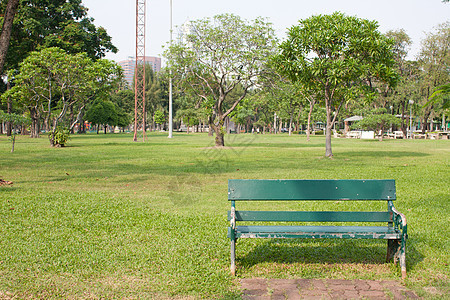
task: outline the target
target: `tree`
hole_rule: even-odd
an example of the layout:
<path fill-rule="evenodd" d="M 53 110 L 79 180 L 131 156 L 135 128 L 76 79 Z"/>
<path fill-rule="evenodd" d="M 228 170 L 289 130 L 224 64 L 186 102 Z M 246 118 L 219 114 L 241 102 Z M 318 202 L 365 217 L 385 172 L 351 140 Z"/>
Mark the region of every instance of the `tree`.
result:
<path fill-rule="evenodd" d="M 19 0 L 9 0 L 5 10 L 2 27 L 0 37 L 0 75 L 3 74 L 3 68 L 5 63 L 6 57 L 8 51 L 10 39 L 12 31 L 14 17 L 16 13 L 19 4 Z"/>
<path fill-rule="evenodd" d="M 371 111 L 365 115 L 363 119 L 354 124 L 353 127 L 358 129 L 371 130 L 379 132 L 379 140 L 382 141 L 383 137 L 383 133 L 386 129 L 391 127 L 400 125 L 400 120 L 396 117 L 390 114 L 386 113 L 386 109 L 382 108 L 380 109 L 376 109 Z"/>
<path fill-rule="evenodd" d="M 240 125 L 244 125 L 245 127 L 245 132 L 249 133 L 250 129 L 251 122 L 255 115 L 253 110 L 251 106 L 251 98 L 247 97 L 239 103 L 239 104 L 236 108 L 230 115 L 232 118 L 233 122 L 235 122 L 238 126 L 237 133 L 239 133 L 239 129 Z"/>
<path fill-rule="evenodd" d="M 191 22 L 189 26 L 189 33 L 178 43 L 168 48 L 165 54 L 169 61 L 169 68 L 171 68 L 178 86 L 190 90 L 200 98 L 195 107 L 200 107 L 202 102 L 207 102 L 213 98 L 212 114 L 210 120 L 210 126 L 216 134 L 215 144 L 218 148 L 224 146 L 224 123 L 226 118 L 236 107 L 239 103 L 258 82 L 258 78 L 264 74 L 266 61 L 273 52 L 276 44 L 275 35 L 271 25 L 262 19 L 257 19 L 250 22 L 244 21 L 240 17 L 230 14 L 224 14 L 201 20 Z M 237 99 L 228 102 L 228 95 L 239 86 L 242 87 L 242 92 Z"/>
<path fill-rule="evenodd" d="M 135 106 L 134 92 L 128 89 L 126 90 L 120 90 L 117 92 L 111 93 L 110 100 L 114 103 L 118 117 L 118 121 L 117 125 L 122 128 L 123 131 L 125 127 L 130 125 L 132 121 L 132 116 L 134 116 L 134 104 Z"/>
<path fill-rule="evenodd" d="M 114 62 L 106 59 L 102 59 L 95 61 L 86 68 L 83 80 L 83 85 L 82 83 L 74 96 L 79 100 L 73 103 L 77 106 L 70 106 L 70 118 L 69 122 L 70 126 L 69 129 L 71 132 L 73 128 L 78 122 L 79 126 L 79 132 L 85 132 L 82 128 L 84 121 L 84 115 L 86 106 L 94 99 L 112 100 L 112 96 L 119 86 L 123 77 L 123 73 L 121 67 Z M 74 116 L 76 111 L 79 111 L 75 119 Z M 121 118 L 122 122 L 127 119 Z M 133 106 L 134 104 L 134 94 L 133 96 Z M 123 108 L 128 108 L 124 106 Z"/>
<path fill-rule="evenodd" d="M 397 84 L 394 88 L 387 83 L 379 83 L 377 88 L 381 97 L 381 107 L 388 108 L 388 103 L 390 104 L 391 112 L 397 112 L 401 117 L 400 127 L 404 135 L 407 136 L 407 131 L 410 107 L 410 100 L 414 100 L 417 101 L 419 89 L 418 84 L 420 77 L 420 69 L 418 63 L 415 61 L 410 61 L 406 59 L 410 47 L 412 43 L 411 39 L 403 29 L 391 30 L 386 33 L 386 36 L 393 41 L 393 49 L 396 71 L 399 75 Z"/>
<path fill-rule="evenodd" d="M 117 127 L 118 125 L 121 129 L 122 127 L 122 132 L 124 132 L 125 127 L 129 126 L 132 121 L 132 117 L 121 108 L 116 106 L 115 107 L 117 114 Z"/>
<path fill-rule="evenodd" d="M 118 116 L 115 105 L 110 101 L 104 101 L 97 99 L 93 104 L 86 114 L 86 119 L 90 122 L 97 125 L 104 125 L 104 134 L 107 134 L 107 125 L 114 126 L 118 125 Z M 97 135 L 99 132 L 99 126 L 97 126 Z"/>
<path fill-rule="evenodd" d="M 55 147 L 55 135 L 59 125 L 63 122 L 67 112 L 74 109 L 76 104 L 80 104 L 77 108 L 80 112 L 84 109 L 86 102 L 92 95 L 104 98 L 120 78 L 120 67 L 113 63 L 105 60 L 100 60 L 94 63 L 86 54 L 79 54 L 71 55 L 56 47 L 33 52 L 20 64 L 20 72 L 16 76 L 16 86 L 2 96 L 5 97 L 12 97 L 29 110 L 32 121 L 32 127 L 36 137 L 38 136 L 40 119 L 43 118 L 50 130 L 50 144 Z M 66 129 L 71 125 L 66 124 Z"/>
<path fill-rule="evenodd" d="M 431 96 L 430 95 L 429 101 L 425 104 L 428 105 L 438 102 L 440 99 L 441 101 L 440 97 L 446 96 L 447 98 L 445 98 L 443 108 L 446 109 L 450 108 L 450 102 L 447 96 L 450 95 L 450 83 L 448 83 L 441 86 L 438 86 Z"/>
<path fill-rule="evenodd" d="M 166 121 L 166 118 L 163 111 L 159 110 L 157 110 L 154 114 L 155 123 L 159 126 L 163 125 Z"/>
<path fill-rule="evenodd" d="M 444 110 L 436 111 L 437 108 L 433 101 L 429 101 L 435 89 L 443 85 L 448 84 L 450 77 L 450 21 L 437 26 L 434 32 L 428 33 L 426 37 L 422 42 L 421 50 L 419 54 L 419 64 L 422 71 L 420 83 L 420 103 L 423 107 L 422 112 L 422 131 L 423 133 L 428 129 L 433 129 L 428 127 L 428 120 L 433 114 L 444 113 Z"/>
<path fill-rule="evenodd" d="M 29 123 L 29 118 L 23 116 L 18 114 L 12 113 L 4 113 L 4 112 L 0 110 L 0 121 L 4 121 L 9 122 L 12 124 L 12 130 L 11 139 L 12 145 L 11 152 L 14 152 L 15 147 L 16 129 L 15 130 L 16 125 L 24 125 Z"/>
<path fill-rule="evenodd" d="M 104 28 L 95 26 L 92 18 L 87 17 L 87 13 L 88 9 L 82 5 L 81 0 L 21 0 L 19 3 L 13 25 L 8 54 L 6 60 L 6 70 L 17 69 L 18 64 L 26 58 L 30 52 L 39 50 L 50 47 L 58 47 L 63 49 L 72 54 L 84 52 L 92 59 L 96 60 L 105 56 L 106 52 L 117 52 L 117 48 L 112 44 L 111 39 Z M 5 1 L 0 2 L 0 11 L 4 11 Z"/>
<path fill-rule="evenodd" d="M 289 127 L 288 131 L 290 136 L 292 133 L 292 129 L 294 121 L 294 113 L 299 110 L 300 110 L 303 104 L 303 98 L 301 87 L 299 84 L 294 84 L 285 76 L 277 72 L 277 67 L 273 68 L 272 64 L 268 64 L 271 68 L 271 76 L 266 78 L 263 82 L 264 84 L 261 88 L 268 90 L 272 95 L 272 100 L 275 111 L 278 117 L 282 117 L 285 120 L 289 120 Z M 280 129 L 282 122 L 280 119 Z"/>
<path fill-rule="evenodd" d="M 84 88 L 85 84 L 84 80 L 89 81 L 87 74 L 87 70 L 91 67 L 92 62 L 86 55 L 82 54 L 70 55 L 58 48 L 47 48 L 37 52 L 33 52 L 20 64 L 20 71 L 16 78 L 17 85 L 11 91 L 12 94 L 21 99 L 30 110 L 32 121 L 35 123 L 39 121 L 41 107 L 45 107 L 43 101 L 45 102 L 46 110 L 42 109 L 46 114 L 46 122 L 51 128 L 50 145 L 55 146 L 54 139 L 57 128 L 71 105 L 79 99 L 76 96 L 78 92 Z M 52 112 L 57 114 L 52 118 Z M 34 124 L 33 128 L 37 128 Z"/>
<path fill-rule="evenodd" d="M 325 157 L 332 157 L 331 138 L 331 131 L 341 108 L 344 102 L 355 95 L 356 91 L 362 91 L 364 87 L 370 87 L 374 77 L 394 85 L 396 79 L 396 75 L 392 68 L 393 64 L 392 42 L 378 31 L 378 22 L 343 15 L 340 11 L 330 15 L 318 15 L 299 21 L 299 25 L 293 26 L 288 30 L 288 38 L 280 45 L 281 53 L 275 59 L 282 73 L 287 75 L 294 82 L 298 82 L 315 92 L 322 94 L 327 116 L 326 135 L 326 146 Z"/>

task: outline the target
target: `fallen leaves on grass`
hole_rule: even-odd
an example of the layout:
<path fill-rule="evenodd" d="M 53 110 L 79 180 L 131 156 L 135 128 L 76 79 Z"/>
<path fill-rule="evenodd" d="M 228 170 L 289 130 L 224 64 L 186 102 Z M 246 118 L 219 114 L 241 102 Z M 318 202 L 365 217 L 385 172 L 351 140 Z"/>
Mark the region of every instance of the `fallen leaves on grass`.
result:
<path fill-rule="evenodd" d="M 12 185 L 13 183 L 12 181 L 8 181 L 1 179 L 0 180 L 0 186 L 8 185 Z"/>

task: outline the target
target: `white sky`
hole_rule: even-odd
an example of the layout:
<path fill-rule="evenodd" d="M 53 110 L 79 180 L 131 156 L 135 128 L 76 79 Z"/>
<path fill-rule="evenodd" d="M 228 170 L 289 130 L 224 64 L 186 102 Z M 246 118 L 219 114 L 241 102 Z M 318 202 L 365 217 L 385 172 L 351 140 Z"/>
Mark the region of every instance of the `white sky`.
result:
<path fill-rule="evenodd" d="M 173 12 L 174 38 L 176 31 L 176 27 L 188 20 L 200 19 L 224 13 L 232 13 L 240 16 L 245 19 L 254 19 L 260 16 L 268 19 L 273 25 L 279 38 L 284 39 L 287 29 L 302 19 L 318 14 L 330 14 L 338 10 L 345 14 L 378 21 L 380 32 L 403 28 L 411 38 L 413 42 L 408 58 L 413 60 L 420 48 L 420 43 L 427 32 L 431 32 L 436 25 L 450 20 L 450 3 L 443 3 L 439 0 L 294 0 L 173 0 Z M 95 19 L 93 23 L 97 26 L 103 26 L 112 38 L 112 42 L 120 51 L 116 54 L 107 54 L 106 58 L 119 61 L 135 55 L 135 22 L 136 0 L 82 0 L 83 4 L 89 9 L 88 14 Z M 146 56 L 162 56 L 163 50 L 162 46 L 169 42 L 170 16 L 170 0 L 146 0 Z"/>

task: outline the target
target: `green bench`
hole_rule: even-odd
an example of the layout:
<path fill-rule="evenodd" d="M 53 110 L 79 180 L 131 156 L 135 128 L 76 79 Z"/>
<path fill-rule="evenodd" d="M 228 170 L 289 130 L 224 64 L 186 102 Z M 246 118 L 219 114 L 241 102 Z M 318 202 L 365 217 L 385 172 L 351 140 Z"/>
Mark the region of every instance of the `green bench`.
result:
<path fill-rule="evenodd" d="M 234 276 L 236 271 L 235 256 L 236 241 L 240 238 L 311 238 L 315 239 L 324 238 L 349 239 L 382 239 L 387 240 L 387 254 L 386 261 L 394 260 L 394 264 L 400 261 L 402 278 L 406 278 L 406 270 L 405 251 L 407 235 L 406 217 L 395 209 L 393 202 L 396 198 L 395 181 L 391 180 L 228 180 L 228 198 L 231 203 L 231 209 L 228 213 L 228 219 L 230 223 L 228 230 L 228 236 L 231 240 L 231 271 Z M 323 200 L 338 201 L 369 201 L 378 200 L 387 202 L 387 209 L 383 211 L 244 211 L 236 209 L 236 202 L 245 201 L 325 201 Z M 272 222 L 289 222 L 352 223 L 347 226 L 301 226 L 297 225 L 287 226 L 259 225 L 246 225 L 250 222 Z M 364 222 L 377 223 L 386 223 L 382 226 L 363 226 L 356 224 Z M 237 222 L 246 222 L 245 225 L 238 226 Z"/>

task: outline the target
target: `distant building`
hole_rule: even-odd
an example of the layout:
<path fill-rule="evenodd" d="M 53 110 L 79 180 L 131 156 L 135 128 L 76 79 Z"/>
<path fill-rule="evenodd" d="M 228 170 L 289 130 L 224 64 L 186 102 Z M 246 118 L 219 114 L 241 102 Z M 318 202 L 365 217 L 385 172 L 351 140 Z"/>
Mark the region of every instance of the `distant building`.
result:
<path fill-rule="evenodd" d="M 135 57 L 130 56 L 127 60 L 124 60 L 117 63 L 121 66 L 122 66 L 124 73 L 124 77 L 130 86 L 130 87 L 134 85 L 133 79 L 135 68 Z M 161 69 L 161 58 L 158 57 L 146 56 L 145 59 L 146 64 L 151 66 L 154 73 L 159 72 Z"/>

